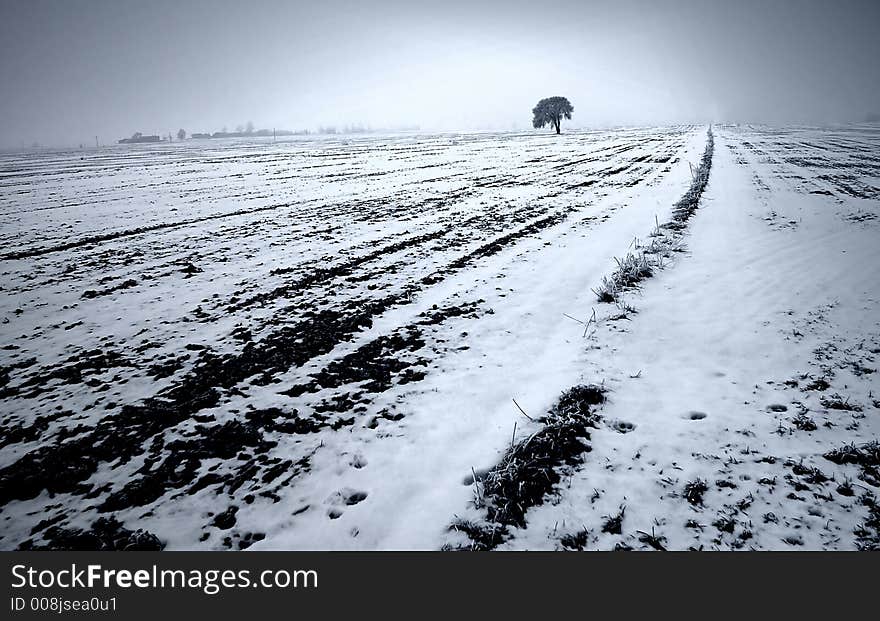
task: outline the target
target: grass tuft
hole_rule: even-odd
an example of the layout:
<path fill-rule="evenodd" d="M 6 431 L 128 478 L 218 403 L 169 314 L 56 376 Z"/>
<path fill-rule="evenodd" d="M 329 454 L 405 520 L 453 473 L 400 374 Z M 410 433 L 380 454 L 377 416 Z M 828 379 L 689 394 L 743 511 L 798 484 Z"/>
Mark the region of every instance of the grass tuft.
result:
<path fill-rule="evenodd" d="M 672 220 L 661 226 L 658 222 L 650 235 L 651 241 L 649 245 L 642 246 L 635 242 L 635 252 L 630 252 L 622 259 L 615 258 L 617 267 L 611 275 L 604 277 L 600 285 L 593 290 L 599 302 L 610 303 L 618 301 L 621 292 L 637 287 L 639 282 L 654 275 L 655 271 L 663 267 L 663 259 L 683 250 L 681 237 L 687 221 L 698 208 L 700 199 L 708 182 L 714 148 L 714 138 L 710 127 L 706 146 L 700 165 L 693 172 L 693 181 L 686 193 L 673 207 Z"/>
<path fill-rule="evenodd" d="M 470 547 L 450 548 L 451 549 L 481 551 L 486 551 L 491 550 L 504 542 L 508 535 L 507 529 L 503 526 L 496 524 L 484 524 L 458 518 L 450 525 L 449 530 L 460 532 L 466 535 L 471 543 Z"/>
<path fill-rule="evenodd" d="M 583 551 L 588 545 L 590 533 L 588 529 L 584 528 L 576 533 L 564 535 L 564 536 L 560 538 L 560 543 L 566 550 L 572 550 Z"/>
<path fill-rule="evenodd" d="M 880 441 L 875 440 L 864 444 L 860 446 L 853 444 L 848 444 L 828 452 L 823 455 L 824 458 L 839 465 L 848 464 L 852 464 L 864 466 L 880 466 Z"/>
<path fill-rule="evenodd" d="M 604 516 L 604 521 L 601 529 L 603 533 L 614 534 L 618 535 L 622 534 L 622 525 L 626 509 L 625 505 L 621 505 L 618 513 L 613 516 Z"/>
<path fill-rule="evenodd" d="M 500 463 L 487 474 L 483 482 L 483 489 L 489 520 L 500 524 L 525 527 L 525 513 L 530 507 L 542 504 L 544 496 L 560 481 L 559 466 L 573 466 L 581 462 L 583 454 L 591 449 L 586 442 L 590 437 L 588 429 L 596 427 L 597 417 L 590 408 L 605 401 L 603 388 L 596 386 L 577 386 L 562 394 L 547 415 L 537 420 L 545 426 L 528 438 L 512 446 Z"/>
<path fill-rule="evenodd" d="M 486 524 L 457 521 L 451 528 L 466 533 L 474 542 L 475 549 L 492 549 L 505 540 L 509 526 L 525 527 L 525 515 L 529 508 L 542 504 L 545 498 L 560 483 L 562 470 L 582 462 L 584 453 L 589 451 L 589 428 L 596 428 L 599 418 L 593 411 L 593 407 L 605 402 L 605 388 L 594 385 L 580 385 L 563 392 L 546 414 L 536 420 L 544 426 L 529 437 L 511 446 L 500 462 L 483 477 L 480 503 L 487 511 Z"/>
<path fill-rule="evenodd" d="M 708 487 L 705 481 L 699 478 L 684 485 L 684 497 L 691 505 L 698 506 L 703 506 L 703 496 L 706 491 L 708 491 Z"/>

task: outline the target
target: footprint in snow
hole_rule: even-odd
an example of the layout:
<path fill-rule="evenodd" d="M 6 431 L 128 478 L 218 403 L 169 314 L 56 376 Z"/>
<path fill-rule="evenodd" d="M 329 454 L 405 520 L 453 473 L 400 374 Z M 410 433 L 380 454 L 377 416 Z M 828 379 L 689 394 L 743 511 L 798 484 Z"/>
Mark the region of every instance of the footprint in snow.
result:
<path fill-rule="evenodd" d="M 349 463 L 353 468 L 358 469 L 364 468 L 369 462 L 360 454 L 355 454 L 351 459 Z"/>
<path fill-rule="evenodd" d="M 328 516 L 332 519 L 338 519 L 342 514 L 342 506 L 353 506 L 359 504 L 368 497 L 367 492 L 346 488 L 333 493 L 328 499 L 328 504 L 332 505 L 328 512 Z"/>
<path fill-rule="evenodd" d="M 615 420 L 608 423 L 611 428 L 619 433 L 624 434 L 628 433 L 632 431 L 636 428 L 635 424 L 625 421 L 619 420 Z"/>

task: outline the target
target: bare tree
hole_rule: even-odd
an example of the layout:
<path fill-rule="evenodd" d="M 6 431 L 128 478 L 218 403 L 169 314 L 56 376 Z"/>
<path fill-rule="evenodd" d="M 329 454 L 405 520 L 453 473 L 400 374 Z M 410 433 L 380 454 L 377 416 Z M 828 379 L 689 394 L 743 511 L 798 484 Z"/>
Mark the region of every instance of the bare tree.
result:
<path fill-rule="evenodd" d="M 556 96 L 540 100 L 533 110 L 533 128 L 542 128 L 548 124 L 555 129 L 557 134 L 561 133 L 560 126 L 562 118 L 572 119 L 573 108 L 569 101 L 564 97 Z"/>

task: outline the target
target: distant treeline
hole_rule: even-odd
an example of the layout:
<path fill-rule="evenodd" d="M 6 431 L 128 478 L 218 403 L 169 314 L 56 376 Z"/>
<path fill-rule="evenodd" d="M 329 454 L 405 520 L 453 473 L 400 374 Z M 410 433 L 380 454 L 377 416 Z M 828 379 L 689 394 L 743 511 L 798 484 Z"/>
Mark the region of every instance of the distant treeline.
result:
<path fill-rule="evenodd" d="M 223 130 L 211 133 L 193 133 L 188 135 L 190 139 L 211 139 L 234 138 L 299 136 L 313 134 L 309 129 L 295 131 L 274 129 L 254 129 L 250 121 L 246 127 L 239 126 L 233 131 Z M 392 131 L 418 131 L 420 126 L 404 126 L 388 129 L 374 129 L 368 126 L 358 125 L 347 125 L 338 129 L 334 126 L 320 127 L 313 133 L 322 135 L 351 134 L 361 134 Z M 118 144 L 125 144 L 173 141 L 173 137 L 170 133 L 166 136 L 152 135 L 144 135 L 140 132 L 136 132 L 131 137 L 118 140 Z M 181 128 L 177 133 L 177 140 L 183 140 L 187 139 L 187 132 Z"/>
<path fill-rule="evenodd" d="M 322 135 L 351 134 L 363 134 L 388 131 L 409 131 L 420 130 L 419 126 L 407 126 L 390 129 L 374 129 L 368 126 L 358 125 L 347 125 L 340 128 L 333 126 L 322 126 L 313 132 L 307 129 L 295 131 L 262 129 L 258 130 L 238 129 L 232 132 L 224 130 L 212 133 L 191 133 L 190 138 L 196 139 L 227 138 L 279 136 L 293 136 L 317 134 Z"/>
<path fill-rule="evenodd" d="M 389 128 L 373 128 L 368 126 L 356 125 L 347 125 L 338 129 L 334 126 L 322 127 L 318 127 L 317 134 L 354 134 L 373 133 L 407 131 L 416 131 L 420 130 L 420 126 L 416 125 L 408 126 L 401 126 Z"/>
<path fill-rule="evenodd" d="M 248 137 L 288 136 L 299 135 L 305 135 L 309 133 L 308 130 L 299 131 L 260 129 L 261 130 L 243 131 L 220 131 L 212 133 L 192 133 L 189 138 L 198 139 L 223 138 Z"/>

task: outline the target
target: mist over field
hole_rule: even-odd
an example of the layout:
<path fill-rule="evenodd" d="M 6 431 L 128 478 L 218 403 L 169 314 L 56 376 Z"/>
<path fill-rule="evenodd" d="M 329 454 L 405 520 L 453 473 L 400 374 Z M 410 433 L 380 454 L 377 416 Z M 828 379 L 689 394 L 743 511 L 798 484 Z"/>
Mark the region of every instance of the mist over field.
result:
<path fill-rule="evenodd" d="M 272 0 L 250 3 L 220 0 L 178 2 L 5 0 L 0 21 L 0 147 L 38 144 L 52 146 L 110 144 L 137 131 L 164 136 L 183 128 L 190 132 L 212 132 L 253 121 L 258 127 L 313 130 L 321 126 L 419 127 L 426 130 L 529 128 L 529 111 L 538 98 L 561 93 L 576 103 L 576 127 L 713 122 L 829 123 L 865 120 L 865 114 L 880 112 L 880 44 L 876 35 L 880 7 L 873 1 L 732 2 L 684 0 L 615 2 L 552 0 L 538 6 L 526 1 L 430 2 L 330 0 L 318 3 Z"/>
<path fill-rule="evenodd" d="M 3 1 L 0 11 L 0 550 L 880 550 L 880 215 L 880 4 L 873 2 L 448 2 Z"/>

